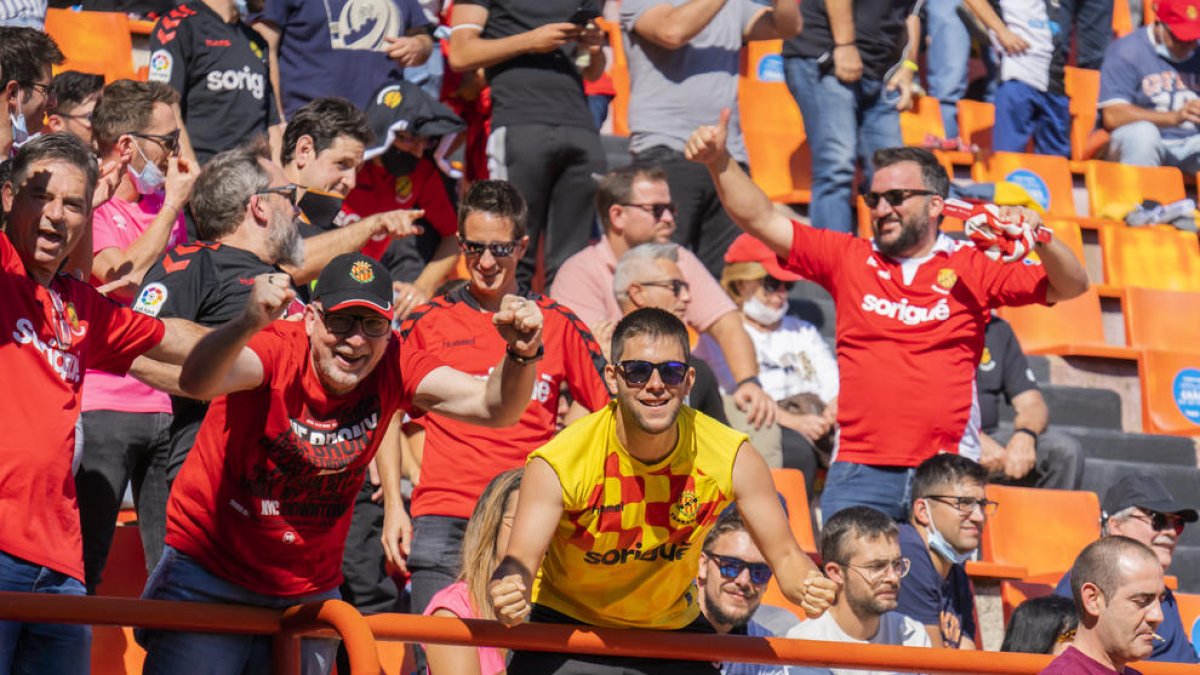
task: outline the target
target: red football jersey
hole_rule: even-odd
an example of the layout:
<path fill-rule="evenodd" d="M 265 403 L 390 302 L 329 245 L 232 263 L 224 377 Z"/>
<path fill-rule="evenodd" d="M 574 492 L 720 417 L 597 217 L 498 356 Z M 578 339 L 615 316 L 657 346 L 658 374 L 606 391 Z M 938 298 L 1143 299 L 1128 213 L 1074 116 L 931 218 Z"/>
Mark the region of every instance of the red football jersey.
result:
<path fill-rule="evenodd" d="M 425 218 L 441 236 L 453 236 L 456 232 L 457 224 L 456 215 L 437 167 L 429 157 L 421 157 L 410 175 L 397 178 L 391 175 L 378 158 L 365 162 L 358 172 L 355 189 L 350 192 L 343 204 L 342 212 L 347 221 L 397 209 L 423 209 Z M 379 259 L 392 240 L 387 235 L 367 241 L 362 249 L 363 253 Z"/>
<path fill-rule="evenodd" d="M 79 415 L 81 387 L 87 368 L 124 376 L 134 358 L 161 342 L 165 329 L 158 320 L 136 313 L 100 295 L 91 286 L 60 274 L 47 289 L 30 278 L 6 234 L 0 235 L 0 342 L 0 369 L 5 380 L 0 392 L 0 511 L 0 551 L 81 580 L 84 575 L 78 508 L 71 466 L 75 447 L 75 425 Z M 62 311 L 56 311 L 54 294 L 61 303 Z"/>
<path fill-rule="evenodd" d="M 528 294 L 541 308 L 544 319 L 542 339 L 546 356 L 536 364 L 537 373 L 531 402 L 516 425 L 498 430 L 459 422 L 437 414 L 428 414 L 418 422 L 426 429 L 419 484 L 413 493 L 412 516 L 433 515 L 469 518 L 488 481 L 501 472 L 523 466 L 529 453 L 549 441 L 555 431 L 560 385 L 565 382 L 574 400 L 593 412 L 606 405 L 610 397 L 603 378 L 604 356 L 585 325 L 566 308 L 550 298 Z M 414 310 L 400 327 L 405 346 L 434 353 L 462 371 L 483 379 L 504 355 L 507 346 L 492 324 L 492 313 L 482 311 L 465 287 Z"/>
<path fill-rule="evenodd" d="M 355 496 L 394 412 L 401 407 L 409 413 L 414 390 L 429 372 L 445 364 L 440 359 L 415 349 L 402 349 L 394 338 L 373 372 L 351 393 L 339 397 L 325 391 L 311 365 L 309 342 L 303 322 L 278 321 L 251 339 L 249 346 L 263 362 L 263 385 L 214 400 L 193 447 L 172 488 L 168 506 L 166 543 L 196 559 L 207 571 L 252 591 L 268 595 L 290 597 L 329 591 L 342 583 L 342 559 Z"/>
<path fill-rule="evenodd" d="M 839 460 L 872 465 L 913 467 L 939 452 L 959 452 L 978 459 L 978 412 L 975 393 L 975 370 L 982 353 L 987 315 L 994 306 L 1044 303 L 1048 284 L 1044 269 L 1034 260 L 1006 265 L 992 260 L 971 245 L 940 234 L 931 255 L 922 260 L 895 260 L 878 252 L 871 241 L 793 223 L 795 238 L 785 267 L 819 284 L 832 294 L 837 310 L 836 335 L 841 387 L 837 406 L 840 429 Z"/>

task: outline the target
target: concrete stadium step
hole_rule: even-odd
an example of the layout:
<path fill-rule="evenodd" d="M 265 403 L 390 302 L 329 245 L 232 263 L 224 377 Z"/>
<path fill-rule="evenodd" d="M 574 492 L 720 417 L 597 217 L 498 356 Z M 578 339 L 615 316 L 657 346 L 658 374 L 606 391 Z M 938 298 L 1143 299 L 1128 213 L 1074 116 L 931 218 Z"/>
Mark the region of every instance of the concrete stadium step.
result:
<path fill-rule="evenodd" d="M 1176 499 L 1189 506 L 1200 507 L 1200 469 L 1175 465 L 1096 459 L 1088 459 L 1085 463 L 1082 489 L 1095 491 L 1102 500 L 1106 490 L 1124 476 L 1134 474 L 1145 474 L 1154 476 L 1163 483 Z M 1193 524 L 1185 529 L 1180 541 L 1181 545 L 1200 547 L 1200 526 Z"/>
<path fill-rule="evenodd" d="M 1033 371 L 1036 381 L 1042 385 L 1050 382 L 1050 360 L 1048 357 L 1036 355 L 1028 355 L 1026 356 L 1030 369 Z"/>
<path fill-rule="evenodd" d="M 1054 424 L 1053 428 L 1073 435 L 1080 440 L 1089 459 L 1097 459 L 1180 466 L 1192 469 L 1196 468 L 1196 456 L 1194 444 L 1189 438 L 1072 426 Z"/>
<path fill-rule="evenodd" d="M 1050 412 L 1051 424 L 1121 430 L 1121 400 L 1118 393 L 1105 389 L 1041 384 L 1041 389 Z M 1013 415 L 1010 406 L 1002 403 L 1000 420 L 1011 421 Z"/>
<path fill-rule="evenodd" d="M 1179 584 L 1178 592 L 1194 594 L 1200 593 L 1200 546 L 1181 546 L 1177 547 L 1173 555 L 1172 564 L 1168 570 L 1168 574 L 1176 576 Z M 1184 628 L 1190 631 L 1191 625 Z"/>

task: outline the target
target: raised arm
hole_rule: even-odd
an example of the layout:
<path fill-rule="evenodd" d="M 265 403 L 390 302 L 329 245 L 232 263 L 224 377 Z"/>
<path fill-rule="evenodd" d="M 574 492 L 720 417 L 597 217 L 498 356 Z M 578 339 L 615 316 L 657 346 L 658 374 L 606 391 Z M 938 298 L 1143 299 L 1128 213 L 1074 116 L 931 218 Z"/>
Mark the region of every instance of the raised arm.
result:
<path fill-rule="evenodd" d="M 1053 303 L 1073 298 L 1085 292 L 1089 284 L 1085 268 L 1073 251 L 1056 237 L 1052 237 L 1048 243 L 1037 243 L 1035 247 L 1049 282 L 1046 298 L 1047 303 Z M 1003 219 L 1022 218 L 1029 227 L 1035 229 L 1042 225 L 1042 216 L 1028 207 L 1001 207 L 999 216 Z"/>
<path fill-rule="evenodd" d="M 296 283 L 302 285 L 312 281 L 337 256 L 361 249 L 373 236 L 385 234 L 393 238 L 401 238 L 421 233 L 423 229 L 413 223 L 425 213 L 421 210 L 395 210 L 371 215 L 344 227 L 334 229 L 305 239 L 303 262 L 297 266 L 283 266 Z"/>
<path fill-rule="evenodd" d="M 666 49 L 678 49 L 684 46 L 707 26 L 724 5 L 726 0 L 689 0 L 675 7 L 665 2 L 645 10 L 634 23 L 632 32 L 641 38 Z"/>
<path fill-rule="evenodd" d="M 749 443 L 743 443 L 739 449 L 733 466 L 733 485 L 738 507 L 748 531 L 774 572 L 784 595 L 793 603 L 802 607 L 811 619 L 819 616 L 835 601 L 836 585 L 824 576 L 808 556 L 799 547 L 792 534 L 768 468 L 761 456 Z"/>
<path fill-rule="evenodd" d="M 563 511 L 562 485 L 557 475 L 547 462 L 535 457 L 525 466 L 516 513 L 507 549 L 488 586 L 493 609 L 498 620 L 506 625 L 515 625 L 525 620 L 531 610 L 530 598 L 533 580 L 557 527 Z"/>
<path fill-rule="evenodd" d="M 527 53 L 548 53 L 579 37 L 581 29 L 574 24 L 566 22 L 545 24 L 526 32 L 502 38 L 490 39 L 482 37 L 483 29 L 487 22 L 489 13 L 487 9 L 475 5 L 455 4 L 451 17 L 450 49 L 448 57 L 451 68 L 457 72 L 461 72 L 489 67 Z"/>
<path fill-rule="evenodd" d="M 536 371 L 535 364 L 542 352 L 541 334 L 543 318 L 537 303 L 509 294 L 502 301 L 501 310 L 493 315 L 493 322 L 508 346 L 506 353 L 484 381 L 447 366 L 434 369 L 417 385 L 413 403 L 420 408 L 472 424 L 490 427 L 505 427 L 516 423 L 530 402 Z"/>
<path fill-rule="evenodd" d="M 743 230 L 764 242 L 778 255 L 786 258 L 790 252 L 793 236 L 792 224 L 787 218 L 777 212 L 767 196 L 728 154 L 726 143 L 730 113 L 729 109 L 724 109 L 716 126 L 701 126 L 694 131 L 685 148 L 685 154 L 688 159 L 705 165 L 716 187 L 722 205 L 735 223 Z"/>

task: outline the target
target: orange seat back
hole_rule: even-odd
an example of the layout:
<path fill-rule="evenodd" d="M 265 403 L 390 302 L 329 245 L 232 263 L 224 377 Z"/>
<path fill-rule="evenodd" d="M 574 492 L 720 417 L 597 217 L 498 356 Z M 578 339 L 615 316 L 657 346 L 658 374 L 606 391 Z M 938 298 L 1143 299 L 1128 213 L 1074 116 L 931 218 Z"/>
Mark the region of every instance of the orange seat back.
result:
<path fill-rule="evenodd" d="M 1125 289 L 1122 306 L 1127 340 L 1131 347 L 1182 352 L 1200 352 L 1200 293 L 1193 293 L 1136 288 Z"/>
<path fill-rule="evenodd" d="M 1019 153 L 997 152 L 990 158 L 982 169 L 983 176 L 976 176 L 977 180 L 994 182 L 1007 180 L 1023 187 L 1048 215 L 1071 218 L 1077 215 L 1074 201 L 1072 180 L 1069 162 L 1064 157 Z"/>
<path fill-rule="evenodd" d="M 910 146 L 924 146 L 927 136 L 933 136 L 939 139 L 944 139 L 946 135 L 944 124 L 942 119 L 939 101 L 931 96 L 920 96 L 915 98 L 912 109 L 899 113 L 902 140 L 904 144 Z"/>
<path fill-rule="evenodd" d="M 800 548 L 805 552 L 816 553 L 818 548 L 812 527 L 811 516 L 803 473 L 794 469 L 776 468 L 771 470 L 776 490 L 786 501 L 789 524 L 792 534 Z M 803 610 L 789 601 L 783 594 L 774 575 L 763 595 L 763 603 L 788 609 L 802 618 L 805 616 Z"/>
<path fill-rule="evenodd" d="M 1170 166 L 1152 167 L 1133 166 L 1114 162 L 1091 160 L 1085 164 L 1085 182 L 1087 189 L 1091 216 L 1121 220 L 1130 211 L 1145 200 L 1155 200 L 1165 205 L 1184 199 L 1186 195 L 1183 174 L 1178 168 Z"/>
<path fill-rule="evenodd" d="M 981 553 L 984 560 L 1026 567 L 1030 577 L 1060 575 L 1070 568 L 1079 552 L 1100 536 L 1100 506 L 1098 498 L 1094 492 L 1041 489 L 988 485 L 987 497 L 999 503 L 997 513 L 989 518 L 983 532 Z"/>
<path fill-rule="evenodd" d="M 1196 234 L 1163 227 L 1106 227 L 1099 230 L 1099 238 L 1102 251 L 1102 267 L 1105 281 L 1108 285 L 1194 292 L 1200 292 L 1200 243 Z"/>
<path fill-rule="evenodd" d="M 1141 384 L 1143 428 L 1144 432 L 1190 436 L 1200 435 L 1200 353 L 1144 350 L 1139 358 L 1139 379 Z"/>
<path fill-rule="evenodd" d="M 1071 120 L 1070 136 L 1072 160 L 1079 161 L 1087 159 L 1085 151 L 1091 133 L 1095 126 L 1099 93 L 1099 71 L 1068 66 L 1065 68 L 1064 79 L 1065 90 L 1069 98 L 1069 112 Z"/>
<path fill-rule="evenodd" d="M 78 11 L 52 8 L 47 10 L 44 29 L 56 42 L 66 58 L 63 64 L 54 68 L 54 73 L 71 70 L 104 75 L 107 82 L 135 77 L 133 65 L 133 50 L 128 17 L 119 12 Z"/>
<path fill-rule="evenodd" d="M 1130 8 L 1127 0 L 1113 0 L 1112 18 L 1111 27 L 1117 38 L 1123 37 L 1134 30 Z"/>
<path fill-rule="evenodd" d="M 975 145 L 985 154 L 991 154 L 993 146 L 993 132 L 995 116 L 994 104 L 964 99 L 958 102 L 957 107 L 959 134 L 967 143 Z"/>
<path fill-rule="evenodd" d="M 1194 640 L 1193 633 L 1193 625 L 1200 616 L 1200 595 L 1184 593 L 1173 593 L 1177 603 L 1185 636 L 1190 640 Z"/>
<path fill-rule="evenodd" d="M 598 18 L 595 23 L 608 34 L 610 47 L 612 52 L 612 62 L 609 66 L 609 72 L 615 91 L 615 95 L 611 104 L 612 120 L 612 134 L 619 136 L 630 136 L 630 130 L 628 116 L 630 89 L 630 79 L 627 59 L 622 31 L 618 23 Z"/>
<path fill-rule="evenodd" d="M 1013 610 L 1028 599 L 1047 596 L 1053 593 L 1057 580 L 1055 581 L 1055 585 L 1030 582 L 1003 580 L 1000 586 L 1000 592 L 1004 621 L 1006 628 L 1011 618 Z"/>
<path fill-rule="evenodd" d="M 97 595 L 137 598 L 141 596 L 147 579 L 144 555 L 139 530 L 135 525 L 120 525 L 115 528 L 111 547 L 101 583 L 97 589 Z M 93 629 L 91 652 L 92 672 L 108 675 L 131 675 L 142 672 L 145 652 L 133 639 L 133 629 L 128 627 L 95 625 Z"/>
<path fill-rule="evenodd" d="M 801 114 L 784 81 L 781 52 L 782 42 L 778 40 L 752 41 L 742 50 L 739 77 L 739 110 L 740 122 L 749 158 L 751 177 L 773 202 L 806 203 L 811 200 L 811 175 L 812 161 Z"/>

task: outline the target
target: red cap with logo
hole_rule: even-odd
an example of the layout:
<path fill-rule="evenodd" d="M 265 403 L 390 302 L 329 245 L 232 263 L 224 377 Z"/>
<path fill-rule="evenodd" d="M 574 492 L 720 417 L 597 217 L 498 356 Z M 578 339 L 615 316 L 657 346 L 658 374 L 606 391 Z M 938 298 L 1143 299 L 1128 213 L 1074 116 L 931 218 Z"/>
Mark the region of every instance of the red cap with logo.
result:
<path fill-rule="evenodd" d="M 804 278 L 800 275 L 784 269 L 780 264 L 777 256 L 766 244 L 748 234 L 741 234 L 733 242 L 724 257 L 725 263 L 756 262 L 762 264 L 768 275 L 781 281 L 797 281 Z"/>
<path fill-rule="evenodd" d="M 1200 40 L 1200 0 L 1158 0 L 1155 7 L 1158 20 L 1165 24 L 1175 38 L 1182 41 L 1191 41 Z"/>

